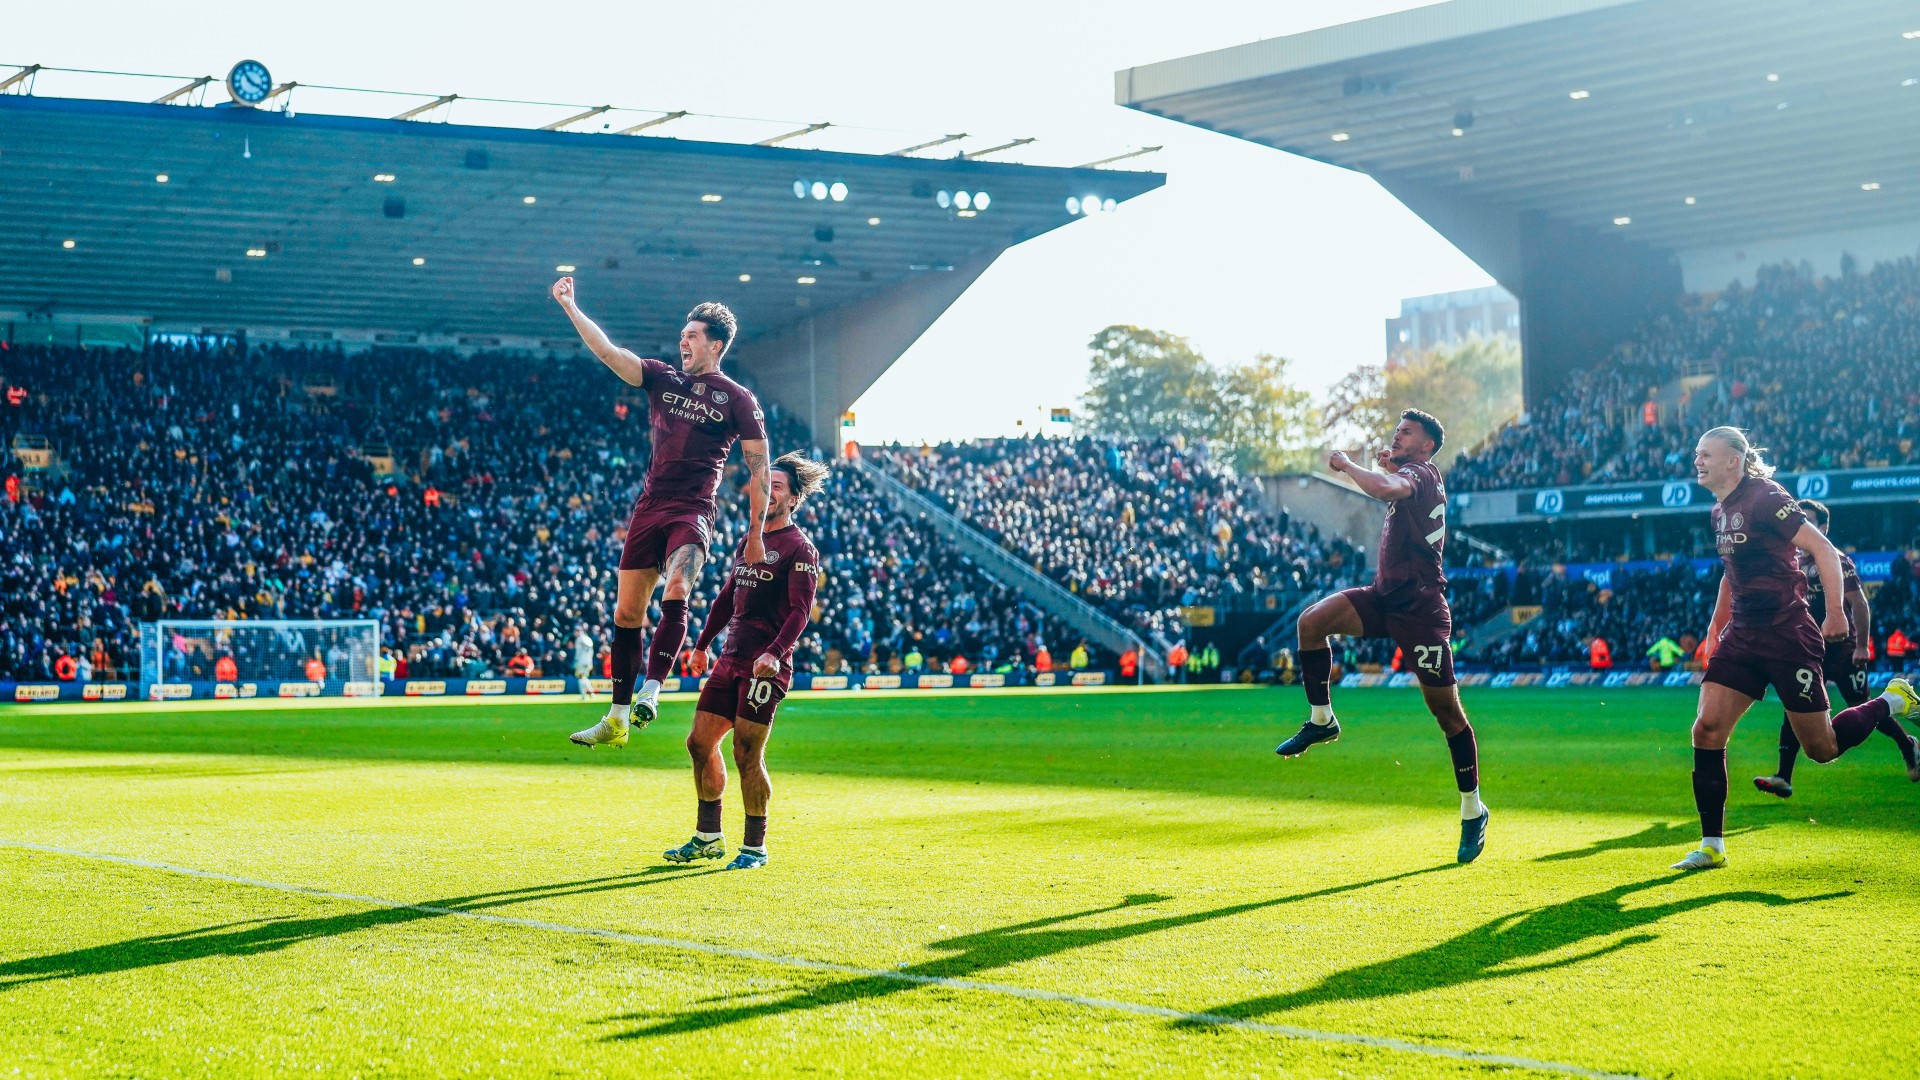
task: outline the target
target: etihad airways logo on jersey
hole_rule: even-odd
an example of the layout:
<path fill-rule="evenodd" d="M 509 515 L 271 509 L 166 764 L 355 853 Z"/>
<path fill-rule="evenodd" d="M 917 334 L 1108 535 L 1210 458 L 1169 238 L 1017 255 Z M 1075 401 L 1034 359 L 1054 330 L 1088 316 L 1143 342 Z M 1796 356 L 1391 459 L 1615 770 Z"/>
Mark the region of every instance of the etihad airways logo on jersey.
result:
<path fill-rule="evenodd" d="M 772 570 L 763 567 L 741 564 L 734 567 L 734 576 L 737 581 L 741 581 L 751 586 L 761 582 L 772 582 L 776 575 Z"/>
<path fill-rule="evenodd" d="M 691 419 L 707 422 L 723 423 L 726 418 L 725 413 L 707 402 L 691 396 L 670 391 L 662 394 L 661 399 L 675 414 Z"/>

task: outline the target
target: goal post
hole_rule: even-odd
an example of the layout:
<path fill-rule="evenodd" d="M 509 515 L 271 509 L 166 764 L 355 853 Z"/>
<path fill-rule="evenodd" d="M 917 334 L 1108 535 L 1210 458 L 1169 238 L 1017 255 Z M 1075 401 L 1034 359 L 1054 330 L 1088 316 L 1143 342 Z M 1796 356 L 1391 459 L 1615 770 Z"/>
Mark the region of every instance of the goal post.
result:
<path fill-rule="evenodd" d="M 280 684 L 279 696 L 378 696 L 382 691 L 379 667 L 380 625 L 376 620 L 213 620 L 165 619 L 140 625 L 140 691 L 142 698 L 153 698 L 161 684 Z"/>

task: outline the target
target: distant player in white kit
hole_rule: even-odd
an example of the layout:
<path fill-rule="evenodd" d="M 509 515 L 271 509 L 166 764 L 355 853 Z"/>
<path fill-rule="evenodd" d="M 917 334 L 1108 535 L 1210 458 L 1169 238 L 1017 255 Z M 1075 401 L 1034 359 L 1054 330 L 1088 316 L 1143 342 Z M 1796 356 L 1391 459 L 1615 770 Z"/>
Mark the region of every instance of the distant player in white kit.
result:
<path fill-rule="evenodd" d="M 578 628 L 573 643 L 573 668 L 582 700 L 594 700 L 596 695 L 591 684 L 592 666 L 596 653 L 594 642 L 584 625 Z"/>

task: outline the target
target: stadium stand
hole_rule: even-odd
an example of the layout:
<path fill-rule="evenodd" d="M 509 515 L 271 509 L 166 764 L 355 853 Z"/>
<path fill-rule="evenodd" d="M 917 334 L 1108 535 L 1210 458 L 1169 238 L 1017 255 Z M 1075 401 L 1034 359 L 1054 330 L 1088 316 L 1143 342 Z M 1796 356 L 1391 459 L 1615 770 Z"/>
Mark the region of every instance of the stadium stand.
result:
<path fill-rule="evenodd" d="M 1455 462 L 1447 477 L 1452 492 L 1690 477 L 1692 447 L 1700 432 L 1721 423 L 1747 428 L 1783 471 L 1920 464 L 1920 383 L 1913 361 L 1920 352 L 1920 265 L 1911 256 L 1833 278 L 1818 278 L 1806 267 L 1782 264 L 1761 268 L 1752 287 L 1734 283 L 1722 292 L 1687 294 L 1675 313 L 1652 320 L 1608 362 L 1582 373 L 1532 411 L 1530 423 L 1507 427 Z"/>
<path fill-rule="evenodd" d="M 32 471 L 10 460 L 0 518 L 0 678 L 56 678 L 71 659 L 79 677 L 126 678 L 137 661 L 136 623 L 159 617 L 379 617 L 415 676 L 505 674 L 523 649 L 532 669 L 560 673 L 576 626 L 605 639 L 620 533 L 647 466 L 643 399 L 609 399 L 609 378 L 593 359 L 392 348 L 349 357 L 337 349 L 158 342 L 143 350 L 11 345 L 0 351 L 0 434 L 13 446 L 45 443 L 53 457 Z M 795 654 L 800 670 L 888 669 L 915 657 L 925 670 L 944 670 L 956 654 L 977 668 L 1031 664 L 1042 645 L 1065 656 L 1075 645 L 1029 605 L 887 504 L 856 474 L 846 469 L 800 513 L 829 571 L 814 626 Z M 770 433 L 779 446 L 805 445 L 797 424 L 769 404 Z M 717 522 L 715 551 L 730 550 L 740 528 Z M 711 598 L 720 583 L 717 561 L 697 595 Z M 726 483 L 737 492 L 745 479 L 736 466 Z"/>
<path fill-rule="evenodd" d="M 1010 439 L 882 451 L 874 456 L 910 484 L 1004 547 L 1033 561 L 1037 568 L 1151 640 L 1170 643 L 1184 636 L 1178 608 L 1191 605 L 1233 606 L 1237 599 L 1268 589 L 1295 595 L 1357 578 L 1366 571 L 1366 552 L 1266 511 L 1255 488 L 1209 460 L 1203 445 L 1185 449 L 1168 440 L 1134 441 L 1084 437 L 1076 440 Z"/>

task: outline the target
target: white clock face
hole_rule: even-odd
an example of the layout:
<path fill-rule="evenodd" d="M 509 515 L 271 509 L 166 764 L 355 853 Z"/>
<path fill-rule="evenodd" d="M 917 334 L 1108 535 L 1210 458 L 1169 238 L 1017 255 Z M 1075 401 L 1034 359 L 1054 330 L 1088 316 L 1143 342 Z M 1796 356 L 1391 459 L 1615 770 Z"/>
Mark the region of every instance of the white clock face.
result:
<path fill-rule="evenodd" d="M 265 66 L 257 61 L 247 60 L 235 65 L 228 77 L 228 86 L 235 99 L 250 104 L 257 104 L 265 100 L 271 90 L 271 77 Z"/>

